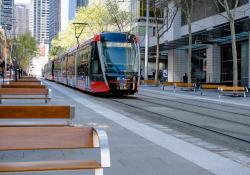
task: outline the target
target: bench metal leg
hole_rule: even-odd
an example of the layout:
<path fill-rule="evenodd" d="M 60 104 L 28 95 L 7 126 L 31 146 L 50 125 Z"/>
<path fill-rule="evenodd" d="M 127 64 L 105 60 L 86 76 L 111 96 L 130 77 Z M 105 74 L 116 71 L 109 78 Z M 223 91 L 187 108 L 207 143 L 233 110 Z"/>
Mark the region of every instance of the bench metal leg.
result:
<path fill-rule="evenodd" d="M 218 93 L 219 97 L 220 100 L 221 97 L 221 93 Z"/>
<path fill-rule="evenodd" d="M 2 99 L 0 99 L 0 104 L 2 104 Z M 0 95 L 0 98 L 2 98 L 2 95 Z"/>
<path fill-rule="evenodd" d="M 246 93 L 244 91 L 244 98 L 246 98 Z"/>
<path fill-rule="evenodd" d="M 95 169 L 95 175 L 103 175 L 103 168 L 98 168 L 100 169 Z"/>
<path fill-rule="evenodd" d="M 48 101 L 49 100 L 45 99 L 45 103 L 48 103 Z M 48 98 L 48 95 L 45 95 L 45 98 Z"/>

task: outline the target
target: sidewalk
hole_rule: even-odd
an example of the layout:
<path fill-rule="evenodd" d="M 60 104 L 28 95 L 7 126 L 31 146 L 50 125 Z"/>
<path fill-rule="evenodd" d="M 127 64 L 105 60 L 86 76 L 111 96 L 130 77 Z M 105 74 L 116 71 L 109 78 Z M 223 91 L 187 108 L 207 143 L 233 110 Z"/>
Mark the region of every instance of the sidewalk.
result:
<path fill-rule="evenodd" d="M 76 106 L 76 117 L 73 122 L 79 125 L 99 127 L 105 128 L 108 134 L 111 152 L 111 167 L 104 170 L 104 175 L 209 175 L 213 174 L 224 175 L 234 175 L 239 174 L 246 175 L 250 175 L 250 169 L 230 160 L 183 141 L 172 136 L 145 125 L 134 120 L 126 117 L 123 114 L 104 107 L 100 102 L 94 101 L 90 96 L 75 90 L 50 82 L 46 82 L 52 90 L 52 100 L 49 104 L 64 104 Z M 93 153 L 78 151 L 68 151 L 29 151 L 9 153 L 10 152 L 0 152 L 0 161 L 39 160 L 53 160 L 71 156 L 75 158 L 87 157 Z M 81 172 L 73 171 L 71 172 L 21 173 L 13 173 L 22 175 L 38 175 L 42 174 L 51 175 L 70 175 L 91 174 L 91 172 Z M 45 104 L 38 101 L 22 101 L 26 104 L 33 105 Z M 151 90 L 158 93 L 161 92 L 155 88 L 144 88 L 143 86 L 142 90 Z M 13 101 L 9 100 L 4 102 L 4 104 L 13 104 L 14 102 L 20 104 L 21 102 Z"/>

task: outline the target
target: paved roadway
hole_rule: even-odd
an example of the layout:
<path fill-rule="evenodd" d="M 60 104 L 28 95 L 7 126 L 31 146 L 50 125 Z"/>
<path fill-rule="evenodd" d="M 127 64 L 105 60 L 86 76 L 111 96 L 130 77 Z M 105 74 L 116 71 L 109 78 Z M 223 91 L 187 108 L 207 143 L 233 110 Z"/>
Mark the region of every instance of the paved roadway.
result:
<path fill-rule="evenodd" d="M 52 100 L 49 104 L 68 104 L 76 106 L 76 116 L 74 123 L 90 126 L 103 127 L 107 130 L 110 142 L 112 167 L 104 171 L 104 174 L 113 175 L 182 175 L 186 174 L 199 175 L 208 175 L 212 174 L 225 175 L 250 175 L 249 142 L 249 116 L 250 102 L 249 98 L 244 99 L 240 98 L 224 97 L 220 100 L 213 94 L 208 94 L 204 97 L 189 92 L 173 94 L 171 90 L 163 91 L 157 87 L 142 87 L 140 92 L 136 96 L 127 98 L 107 97 L 99 97 L 91 96 L 61 85 L 50 82 L 46 82 L 52 90 Z M 71 156 L 80 158 L 91 156 L 92 153 L 80 151 L 72 151 L 48 151 L 2 152 L 0 154 L 0 161 L 37 160 L 51 160 L 59 158 L 65 159 Z M 82 172 L 73 172 L 24 173 L 14 173 L 17 174 L 51 174 L 73 175 L 82 174 Z M 4 101 L 4 104 L 25 103 L 16 101 Z M 25 104 L 42 104 L 38 101 L 29 101 Z M 208 131 L 207 129 L 216 130 L 217 134 L 213 131 Z"/>

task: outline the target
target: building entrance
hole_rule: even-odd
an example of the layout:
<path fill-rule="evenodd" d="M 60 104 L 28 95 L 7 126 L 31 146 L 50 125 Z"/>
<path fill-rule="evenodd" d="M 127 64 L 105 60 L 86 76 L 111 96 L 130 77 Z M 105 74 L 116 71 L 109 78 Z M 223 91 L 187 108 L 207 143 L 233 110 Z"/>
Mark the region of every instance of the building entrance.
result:
<path fill-rule="evenodd" d="M 201 49 L 203 50 L 194 50 L 192 53 L 192 67 L 191 72 L 192 78 L 192 82 L 201 83 L 205 83 L 206 81 L 206 49 Z"/>
<path fill-rule="evenodd" d="M 248 86 L 248 64 L 249 60 L 248 55 L 249 55 L 248 50 L 248 42 L 239 42 L 241 43 L 237 43 L 237 54 L 238 60 L 237 58 L 238 68 L 238 79 L 239 85 L 246 86 Z M 231 43 L 226 45 L 221 46 L 221 81 L 222 83 L 226 83 L 232 85 L 233 79 L 233 60 Z"/>
<path fill-rule="evenodd" d="M 233 60 L 232 51 L 231 42 L 230 44 L 224 45 L 221 46 L 221 82 L 224 83 L 228 84 L 232 84 L 233 80 Z M 238 79 L 240 82 L 241 78 L 241 44 L 238 43 L 237 46 L 237 55 L 238 73 Z"/>

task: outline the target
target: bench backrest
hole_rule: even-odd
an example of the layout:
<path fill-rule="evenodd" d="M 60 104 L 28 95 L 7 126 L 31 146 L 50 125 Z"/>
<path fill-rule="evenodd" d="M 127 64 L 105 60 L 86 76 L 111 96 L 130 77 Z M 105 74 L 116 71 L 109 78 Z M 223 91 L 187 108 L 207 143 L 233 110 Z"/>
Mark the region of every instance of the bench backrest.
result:
<path fill-rule="evenodd" d="M 0 127 L 0 150 L 4 151 L 5 150 L 26 150 L 49 149 L 66 149 L 79 148 L 77 149 L 84 148 L 90 148 L 94 147 L 93 138 L 93 128 L 66 127 Z"/>
<path fill-rule="evenodd" d="M 163 85 L 168 86 L 174 86 L 175 84 L 176 83 L 180 83 L 182 82 L 169 82 L 165 81 L 167 82 L 163 82 Z"/>
<path fill-rule="evenodd" d="M 46 88 L 46 86 L 45 85 L 33 84 L 5 84 L 0 86 L 2 87 L 0 88 Z"/>
<path fill-rule="evenodd" d="M 28 76 L 23 76 L 25 77 L 21 77 L 21 79 L 38 79 L 36 77 Z"/>
<path fill-rule="evenodd" d="M 160 84 L 160 81 L 158 80 L 143 80 L 143 83 L 146 84 Z"/>
<path fill-rule="evenodd" d="M 74 117 L 74 107 L 66 106 L 0 106 L 0 119 L 70 119 Z"/>
<path fill-rule="evenodd" d="M 176 84 L 175 82 L 175 87 L 194 87 L 195 86 L 194 83 L 187 83 L 181 82 L 177 82 Z"/>
<path fill-rule="evenodd" d="M 220 87 L 225 87 L 226 85 L 210 84 L 202 84 L 201 87 L 203 89 L 218 89 Z"/>
<path fill-rule="evenodd" d="M 36 84 L 37 85 L 41 85 L 41 82 L 20 82 L 10 81 L 9 84 L 21 85 L 26 84 L 27 85 L 31 85 Z"/>
<path fill-rule="evenodd" d="M 235 86 L 228 86 L 224 87 L 220 87 L 219 89 L 225 91 L 244 91 L 247 89 L 245 87 Z"/>
<path fill-rule="evenodd" d="M 41 82 L 39 80 L 35 79 L 18 79 L 17 82 Z"/>
<path fill-rule="evenodd" d="M 47 95 L 49 94 L 49 90 L 45 88 L 0 88 L 0 95 Z"/>

